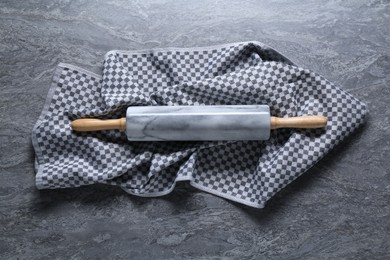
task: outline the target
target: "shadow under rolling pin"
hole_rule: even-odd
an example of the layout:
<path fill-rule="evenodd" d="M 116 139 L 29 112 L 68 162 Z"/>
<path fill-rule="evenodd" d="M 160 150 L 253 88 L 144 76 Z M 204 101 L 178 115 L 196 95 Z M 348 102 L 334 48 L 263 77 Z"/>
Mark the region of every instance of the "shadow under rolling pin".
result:
<path fill-rule="evenodd" d="M 286 128 L 324 128 L 327 124 L 327 118 L 323 116 L 305 116 L 286 118 L 271 117 L 269 107 L 265 105 L 217 105 L 213 106 L 136 106 L 127 108 L 126 118 L 104 120 L 88 118 L 74 120 L 71 124 L 71 127 L 74 131 L 85 132 L 116 129 L 126 131 L 127 138 L 131 141 L 207 141 L 230 140 L 265 140 L 269 139 L 271 129 Z"/>

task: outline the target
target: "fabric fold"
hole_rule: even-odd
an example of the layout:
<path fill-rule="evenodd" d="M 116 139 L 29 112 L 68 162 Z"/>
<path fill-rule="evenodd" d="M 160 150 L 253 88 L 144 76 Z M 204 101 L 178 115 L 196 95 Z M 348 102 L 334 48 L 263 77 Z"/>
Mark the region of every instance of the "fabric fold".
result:
<path fill-rule="evenodd" d="M 36 154 L 36 184 L 39 189 L 73 187 L 101 183 L 119 186 L 129 193 L 140 196 L 162 196 L 172 191 L 177 181 L 188 181 L 193 186 L 216 195 L 254 207 L 262 208 L 271 197 L 310 168 L 336 145 L 363 123 L 367 109 L 363 103 L 314 72 L 297 66 L 273 49 L 259 42 L 242 42 L 216 46 L 193 48 L 173 48 L 136 51 L 110 51 L 105 55 L 103 72 L 101 76 L 68 64 L 60 64 L 56 69 L 45 106 L 32 132 L 32 140 Z M 213 142 L 129 142 L 125 134 L 118 131 L 108 131 L 84 133 L 71 132 L 70 125 L 71 120 L 84 117 L 117 118 L 124 116 L 128 106 L 179 105 L 200 106 L 217 104 L 237 105 L 268 104 L 272 115 L 282 117 L 308 115 L 323 115 L 328 117 L 327 129 L 280 129 L 271 133 L 271 138 L 265 141 Z"/>

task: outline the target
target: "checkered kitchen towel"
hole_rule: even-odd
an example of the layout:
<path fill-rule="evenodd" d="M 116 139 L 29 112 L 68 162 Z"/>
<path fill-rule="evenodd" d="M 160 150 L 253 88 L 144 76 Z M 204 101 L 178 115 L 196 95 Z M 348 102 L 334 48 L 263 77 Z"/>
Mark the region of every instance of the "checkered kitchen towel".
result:
<path fill-rule="evenodd" d="M 254 207 L 262 208 L 272 196 L 310 168 L 336 145 L 363 123 L 366 112 L 365 105 L 321 76 L 307 69 L 300 68 L 271 48 L 259 42 L 244 42 L 217 46 L 196 48 L 174 48 L 137 51 L 110 51 L 105 56 L 103 72 L 101 76 L 67 64 L 60 64 L 56 70 L 44 109 L 33 130 L 32 139 L 36 154 L 36 184 L 39 189 L 72 187 L 100 183 L 120 186 L 128 193 L 141 196 L 161 196 L 172 191 L 177 181 L 187 181 L 196 188 Z M 124 132 L 106 131 L 92 133 L 73 133 L 70 128 L 70 122 L 77 118 L 91 117 L 104 119 L 124 117 L 127 106 L 180 105 L 196 106 L 217 104 L 236 105 L 265 104 L 270 106 L 272 116 L 280 117 L 310 115 L 326 115 L 329 120 L 327 129 L 280 129 L 271 133 L 271 138 L 266 141 L 206 142 L 128 142 Z"/>

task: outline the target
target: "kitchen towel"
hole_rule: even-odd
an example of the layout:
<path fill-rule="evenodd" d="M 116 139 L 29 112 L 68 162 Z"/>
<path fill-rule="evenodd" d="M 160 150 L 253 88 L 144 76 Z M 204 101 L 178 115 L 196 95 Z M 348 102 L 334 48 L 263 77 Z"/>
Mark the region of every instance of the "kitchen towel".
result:
<path fill-rule="evenodd" d="M 187 181 L 196 188 L 252 207 L 262 208 L 271 197 L 310 168 L 336 145 L 362 124 L 367 110 L 363 103 L 314 72 L 297 66 L 273 49 L 259 42 L 252 41 L 207 47 L 191 48 L 173 48 L 132 51 L 112 50 L 105 55 L 102 74 L 98 75 L 72 65 L 59 64 L 55 71 L 50 90 L 42 112 L 32 132 L 32 140 L 36 155 L 36 185 L 38 189 L 47 189 L 71 187 L 101 183 L 118 186 L 130 194 L 149 197 L 165 195 L 173 190 L 177 181 Z M 266 141 L 175 142 L 129 142 L 124 132 L 108 131 L 81 133 L 71 132 L 70 123 L 73 119 L 89 117 L 105 119 L 123 117 L 128 106 L 179 105 L 198 106 L 223 105 L 241 105 L 264 104 L 270 106 L 272 116 L 285 117 L 308 115 L 323 115 L 328 117 L 328 126 L 323 129 L 281 129 L 271 132 L 271 138 Z"/>

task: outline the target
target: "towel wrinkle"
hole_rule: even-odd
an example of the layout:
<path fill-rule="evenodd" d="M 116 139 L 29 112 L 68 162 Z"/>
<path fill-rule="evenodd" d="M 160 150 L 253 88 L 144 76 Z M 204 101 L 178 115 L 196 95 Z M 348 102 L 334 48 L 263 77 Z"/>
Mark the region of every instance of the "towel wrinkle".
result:
<path fill-rule="evenodd" d="M 32 139 L 36 155 L 36 184 L 39 189 L 63 188 L 102 183 L 119 186 L 129 193 L 140 196 L 160 196 L 171 192 L 177 181 L 185 180 L 198 189 L 260 209 L 274 195 L 310 168 L 335 146 L 363 124 L 367 110 L 365 104 L 339 88 L 315 72 L 295 65 L 288 59 L 270 47 L 259 42 L 252 41 L 199 48 L 174 48 L 137 51 L 111 51 L 106 54 L 101 77 L 72 65 L 60 64 L 55 72 L 45 107 L 33 130 Z M 323 129 L 281 129 L 271 131 L 270 139 L 265 141 L 174 142 L 130 142 L 122 131 L 105 131 L 93 133 L 75 133 L 70 128 L 70 122 L 76 118 L 93 117 L 104 119 L 125 117 L 126 107 L 145 105 L 213 105 L 217 104 L 244 105 L 261 104 L 270 105 L 271 115 L 280 117 L 310 115 L 323 115 L 328 117 L 328 126 Z"/>

